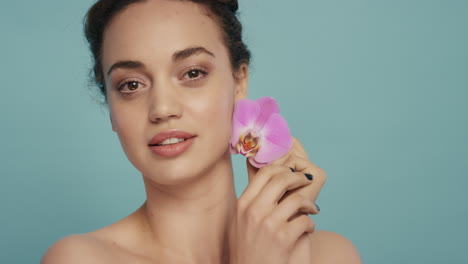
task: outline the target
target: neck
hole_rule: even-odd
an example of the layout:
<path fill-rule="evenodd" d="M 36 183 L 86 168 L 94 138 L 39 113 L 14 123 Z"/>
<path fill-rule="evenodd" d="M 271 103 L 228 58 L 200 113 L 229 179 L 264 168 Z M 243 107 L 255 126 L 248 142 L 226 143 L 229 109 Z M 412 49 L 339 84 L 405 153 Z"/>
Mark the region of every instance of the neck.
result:
<path fill-rule="evenodd" d="M 145 225 L 162 254 L 173 259 L 179 259 L 185 263 L 226 263 L 228 256 L 227 248 L 228 244 L 228 231 L 232 214 L 235 210 L 237 200 L 234 186 L 232 166 L 230 154 L 226 152 L 226 156 L 212 168 L 195 177 L 193 181 L 175 186 L 162 186 L 145 179 L 145 186 L 147 194 L 147 200 L 141 209 Z"/>

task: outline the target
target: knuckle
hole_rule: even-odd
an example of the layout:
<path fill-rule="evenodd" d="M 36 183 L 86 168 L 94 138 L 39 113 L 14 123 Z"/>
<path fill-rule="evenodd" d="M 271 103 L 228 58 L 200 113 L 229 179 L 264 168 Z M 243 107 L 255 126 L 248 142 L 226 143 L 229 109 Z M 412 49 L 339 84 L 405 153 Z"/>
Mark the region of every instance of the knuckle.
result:
<path fill-rule="evenodd" d="M 237 203 L 237 212 L 240 213 L 244 212 L 246 209 L 248 205 L 246 200 L 245 202 L 245 199 L 239 198 L 238 202 Z"/>
<path fill-rule="evenodd" d="M 300 142 L 296 137 L 292 137 L 293 139 L 293 143 L 298 144 L 300 144 Z"/>
<path fill-rule="evenodd" d="M 312 230 L 316 231 L 315 230 L 315 226 L 316 228 L 315 222 L 309 217 L 308 216 L 309 219 L 307 223 L 307 225 L 311 225 L 312 226 Z"/>
<path fill-rule="evenodd" d="M 320 183 L 325 183 L 327 179 L 327 174 L 322 168 L 318 167 L 317 168 L 317 181 L 322 182 Z"/>
<path fill-rule="evenodd" d="M 286 164 L 295 164 L 292 162 L 292 158 L 290 152 L 288 152 L 285 157 L 284 164 L 286 167 Z"/>
<path fill-rule="evenodd" d="M 295 154 L 295 158 L 298 160 L 308 163 L 311 163 L 307 157 L 306 159 L 303 155 L 303 152 L 299 152 Z"/>
<path fill-rule="evenodd" d="M 303 221 L 305 226 L 307 226 L 312 225 L 315 229 L 315 224 L 314 220 L 310 217 L 306 215 L 302 215 L 301 217 L 303 217 Z"/>
<path fill-rule="evenodd" d="M 280 229 L 275 232 L 273 237 L 274 243 L 282 247 L 287 246 L 289 241 L 289 237 L 288 233 L 284 230 Z"/>
<path fill-rule="evenodd" d="M 276 228 L 276 226 L 274 222 L 275 221 L 273 221 L 269 218 L 267 219 L 263 222 L 264 228 L 268 231 L 266 232 L 273 233 L 274 233 Z"/>
<path fill-rule="evenodd" d="M 302 158 L 296 153 L 292 153 L 288 156 L 287 160 L 288 164 L 294 164 L 300 159 Z"/>
<path fill-rule="evenodd" d="M 323 176 L 327 175 L 326 174 L 325 170 L 322 168 L 317 166 L 317 169 L 318 173 L 322 175 Z"/>
<path fill-rule="evenodd" d="M 272 164 L 268 164 L 262 167 L 261 167 L 257 173 L 258 175 L 262 175 L 262 177 L 272 177 L 273 172 L 278 165 Z"/>
<path fill-rule="evenodd" d="M 300 140 L 296 138 L 293 137 L 293 144 L 299 149 L 303 151 L 304 151 L 304 148 Z"/>
<path fill-rule="evenodd" d="M 304 224 L 309 225 L 309 224 L 312 225 L 315 229 L 315 221 L 310 217 L 306 215 L 304 215 L 305 219 L 305 221 L 306 223 Z"/>
<path fill-rule="evenodd" d="M 260 171 L 268 171 L 274 168 L 276 165 L 270 163 L 270 164 L 265 165 L 258 170 Z"/>
<path fill-rule="evenodd" d="M 273 183 L 271 184 L 277 185 L 284 186 L 288 185 L 289 180 L 287 176 L 286 178 L 286 175 L 278 174 L 274 176 L 271 181 Z"/>
<path fill-rule="evenodd" d="M 308 199 L 302 194 L 298 192 L 294 192 L 294 193 L 290 195 L 291 196 L 287 198 L 291 199 L 295 204 L 301 204 L 306 203 Z"/>
<path fill-rule="evenodd" d="M 255 225 L 259 223 L 260 222 L 261 218 L 259 211 L 254 209 L 251 205 L 250 207 L 247 208 L 245 212 L 245 216 L 248 223 L 251 224 Z"/>
<path fill-rule="evenodd" d="M 315 230 L 316 223 L 315 225 L 315 221 L 312 221 L 314 220 L 309 217 L 310 224 L 312 225 Z"/>

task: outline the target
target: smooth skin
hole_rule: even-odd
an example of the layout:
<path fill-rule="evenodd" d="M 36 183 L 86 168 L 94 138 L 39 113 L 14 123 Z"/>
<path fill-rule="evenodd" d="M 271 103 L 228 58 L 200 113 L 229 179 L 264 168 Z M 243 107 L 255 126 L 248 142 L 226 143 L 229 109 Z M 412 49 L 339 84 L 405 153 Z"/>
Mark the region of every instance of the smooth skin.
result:
<path fill-rule="evenodd" d="M 72 263 L 228 263 L 233 264 L 266 263 L 270 264 L 303 263 L 361 263 L 359 255 L 350 241 L 337 233 L 315 230 L 315 222 L 306 214 L 318 214 L 314 202 L 327 178 L 325 172 L 311 162 L 299 141 L 295 138 L 292 150 L 285 156 L 258 170 L 247 163 L 249 183 L 240 198 L 236 197 L 229 144 L 233 108 L 236 100 L 248 97 L 248 67 L 244 64 L 234 72 L 217 23 L 200 5 L 185 1 L 153 0 L 131 5 L 113 18 L 105 31 L 102 58 L 111 123 L 129 160 L 142 174 L 147 198 L 141 207 L 125 218 L 109 226 L 84 234 L 70 235 L 55 242 L 43 256 L 41 264 Z M 190 132 L 196 136 L 192 145 L 186 152 L 171 158 L 157 156 L 147 145 L 156 133 L 174 129 Z M 303 173 L 314 174 L 314 180 L 308 180 Z M 119 61 L 132 61 L 115 67 Z"/>

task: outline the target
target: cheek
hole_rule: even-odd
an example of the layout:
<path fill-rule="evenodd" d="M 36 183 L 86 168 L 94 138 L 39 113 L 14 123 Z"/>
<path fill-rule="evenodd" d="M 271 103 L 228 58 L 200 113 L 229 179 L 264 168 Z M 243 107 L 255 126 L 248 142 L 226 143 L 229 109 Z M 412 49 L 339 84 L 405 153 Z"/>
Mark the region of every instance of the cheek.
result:
<path fill-rule="evenodd" d="M 217 95 L 212 97 L 209 104 L 207 104 L 206 115 L 207 119 L 219 140 L 229 140 L 231 129 L 232 116 L 234 100 L 233 94 L 229 92 L 229 87 L 223 87 L 227 89 L 225 89 Z"/>
<path fill-rule="evenodd" d="M 140 115 L 133 113 L 132 109 L 127 109 L 127 110 L 122 107 L 117 107 L 113 108 L 111 107 L 109 108 L 112 118 L 112 122 L 114 130 L 117 133 L 123 147 L 126 148 L 126 146 L 131 144 L 131 143 L 139 138 L 138 134 L 141 129 L 142 121 L 139 117 Z"/>
<path fill-rule="evenodd" d="M 189 119 L 193 120 L 195 125 L 199 129 L 201 134 L 205 134 L 208 138 L 220 144 L 224 141 L 229 140 L 231 128 L 231 123 L 234 97 L 228 91 L 229 87 L 217 86 L 220 89 L 210 89 L 210 93 L 204 93 L 204 95 L 197 98 L 199 100 L 192 100 L 191 103 L 194 108 L 191 109 L 196 110 Z"/>

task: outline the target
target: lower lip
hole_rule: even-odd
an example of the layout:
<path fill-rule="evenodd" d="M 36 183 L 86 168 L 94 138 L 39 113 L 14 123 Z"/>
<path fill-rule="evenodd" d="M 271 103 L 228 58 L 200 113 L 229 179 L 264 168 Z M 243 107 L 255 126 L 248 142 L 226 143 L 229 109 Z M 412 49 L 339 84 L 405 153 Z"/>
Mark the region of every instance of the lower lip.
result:
<path fill-rule="evenodd" d="M 193 138 L 186 139 L 185 141 L 174 144 L 165 145 L 161 146 L 150 146 L 151 150 L 157 155 L 165 157 L 173 157 L 178 155 L 184 152 L 190 147 L 193 142 L 195 138 L 196 137 L 191 137 Z"/>

